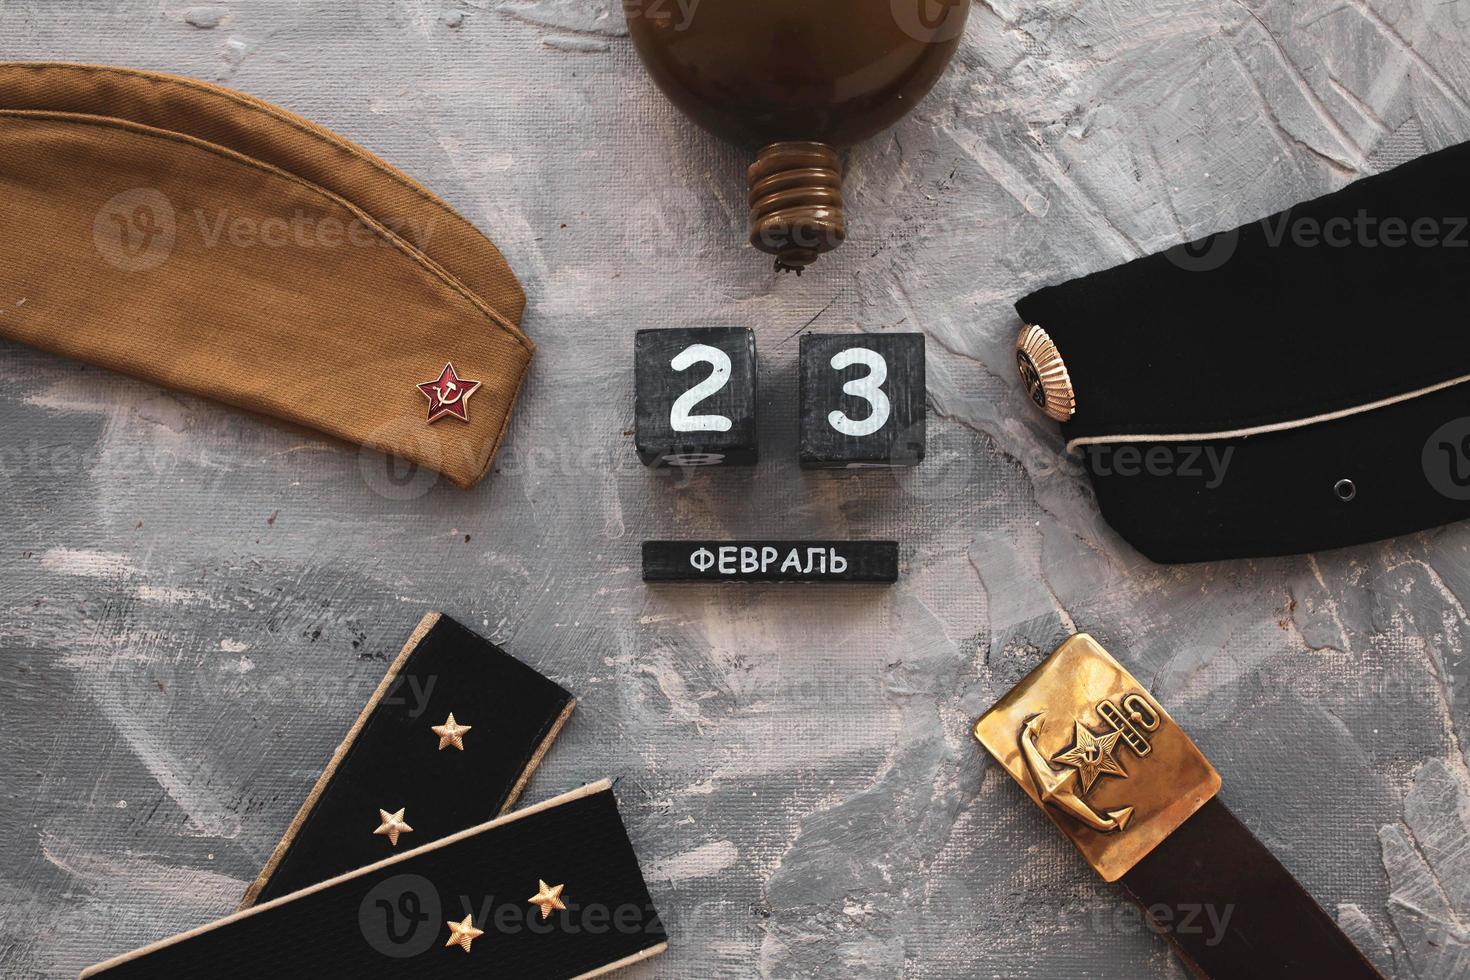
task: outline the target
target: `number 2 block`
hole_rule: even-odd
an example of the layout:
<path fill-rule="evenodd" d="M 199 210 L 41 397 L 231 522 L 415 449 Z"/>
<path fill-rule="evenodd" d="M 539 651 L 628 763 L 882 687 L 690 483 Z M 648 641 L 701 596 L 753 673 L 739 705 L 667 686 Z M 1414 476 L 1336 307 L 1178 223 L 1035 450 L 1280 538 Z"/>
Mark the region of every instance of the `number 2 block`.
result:
<path fill-rule="evenodd" d="M 746 328 L 679 328 L 638 331 L 635 338 L 636 448 L 645 466 L 751 465 L 758 461 L 756 418 L 757 363 L 754 334 Z"/>
<path fill-rule="evenodd" d="M 926 379 L 924 335 L 917 333 L 896 334 L 806 334 L 800 340 L 800 461 L 803 468 L 848 468 L 916 466 L 924 458 L 926 435 Z"/>

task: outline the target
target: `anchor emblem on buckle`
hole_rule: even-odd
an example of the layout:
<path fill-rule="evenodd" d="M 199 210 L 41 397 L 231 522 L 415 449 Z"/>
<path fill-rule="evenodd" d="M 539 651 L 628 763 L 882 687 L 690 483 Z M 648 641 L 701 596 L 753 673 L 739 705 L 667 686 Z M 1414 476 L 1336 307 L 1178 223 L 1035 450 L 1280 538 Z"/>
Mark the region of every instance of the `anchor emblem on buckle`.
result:
<path fill-rule="evenodd" d="M 1038 712 L 1025 719 L 1019 737 L 1022 758 L 1039 798 L 1099 833 L 1122 832 L 1135 812 L 1131 805 L 1100 813 L 1084 800 L 1100 776 L 1128 777 L 1128 773 L 1114 754 L 1119 741 L 1141 759 L 1153 751 L 1147 736 L 1160 727 L 1161 720 L 1144 699 L 1135 693 L 1122 698 L 1122 710 L 1112 700 L 1104 699 L 1095 705 L 1097 713 L 1110 730 L 1101 736 L 1077 720 L 1073 745 L 1049 760 L 1038 745 L 1045 712 Z M 1052 767 L 1054 761 L 1068 767 L 1060 770 Z"/>
<path fill-rule="evenodd" d="M 1030 716 L 1023 726 L 1020 737 L 1020 743 L 1026 766 L 1038 795 L 1044 803 L 1052 805 L 1097 831 L 1104 833 L 1122 831 L 1133 815 L 1133 807 L 1129 806 L 1107 812 L 1106 816 L 1100 814 L 1085 802 L 1075 787 L 1078 779 L 1085 771 L 1080 768 L 1071 768 L 1061 771 L 1053 769 L 1038 747 L 1036 740 L 1041 731 L 1043 714 Z M 1109 756 L 1103 756 L 1116 766 L 1116 761 Z"/>

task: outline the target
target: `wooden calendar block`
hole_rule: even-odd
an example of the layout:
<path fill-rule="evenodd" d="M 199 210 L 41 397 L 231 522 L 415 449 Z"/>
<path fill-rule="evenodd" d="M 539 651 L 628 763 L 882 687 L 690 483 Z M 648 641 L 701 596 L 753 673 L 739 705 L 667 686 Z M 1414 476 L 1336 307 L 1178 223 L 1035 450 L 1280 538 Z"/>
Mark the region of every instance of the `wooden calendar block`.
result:
<path fill-rule="evenodd" d="M 805 334 L 800 341 L 800 461 L 803 468 L 851 468 L 916 466 L 925 455 L 926 394 L 925 339 L 922 334 Z"/>
<path fill-rule="evenodd" d="M 650 466 L 751 465 L 758 461 L 756 418 L 757 365 L 754 333 L 746 328 L 682 328 L 638 331 L 635 338 L 636 447 L 643 464 Z"/>
<path fill-rule="evenodd" d="M 691 541 L 646 541 L 643 545 L 643 580 L 650 582 L 709 582 L 893 583 L 899 578 L 899 547 L 895 541 L 746 540 L 740 541 Z"/>

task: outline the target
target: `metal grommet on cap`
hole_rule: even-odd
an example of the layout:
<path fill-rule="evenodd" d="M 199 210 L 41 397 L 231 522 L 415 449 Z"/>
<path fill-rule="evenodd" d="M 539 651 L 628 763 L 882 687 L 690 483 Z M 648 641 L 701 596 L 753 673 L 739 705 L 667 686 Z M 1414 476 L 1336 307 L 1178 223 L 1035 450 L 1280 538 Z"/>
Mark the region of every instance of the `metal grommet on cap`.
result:
<path fill-rule="evenodd" d="M 1060 422 L 1067 422 L 1075 414 L 1076 406 L 1075 396 L 1068 371 L 1055 344 L 1045 330 L 1038 325 L 1031 324 L 1024 327 L 1018 338 L 1016 352 L 1017 366 L 1029 397 L 1047 416 Z"/>
<path fill-rule="evenodd" d="M 1350 479 L 1345 478 L 1339 480 L 1334 484 L 1333 491 L 1339 500 L 1346 502 L 1351 502 L 1356 496 L 1357 491 L 1355 483 Z"/>

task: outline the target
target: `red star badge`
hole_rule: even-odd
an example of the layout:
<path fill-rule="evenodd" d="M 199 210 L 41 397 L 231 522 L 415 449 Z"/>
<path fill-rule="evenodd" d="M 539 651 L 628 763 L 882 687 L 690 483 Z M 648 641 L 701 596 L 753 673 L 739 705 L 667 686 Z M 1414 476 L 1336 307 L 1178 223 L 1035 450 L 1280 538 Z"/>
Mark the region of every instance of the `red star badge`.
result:
<path fill-rule="evenodd" d="M 452 363 L 447 363 L 438 379 L 416 385 L 430 401 L 427 420 L 431 424 L 444 416 L 453 416 L 468 423 L 467 403 L 470 397 L 480 386 L 482 382 L 459 378 Z"/>

